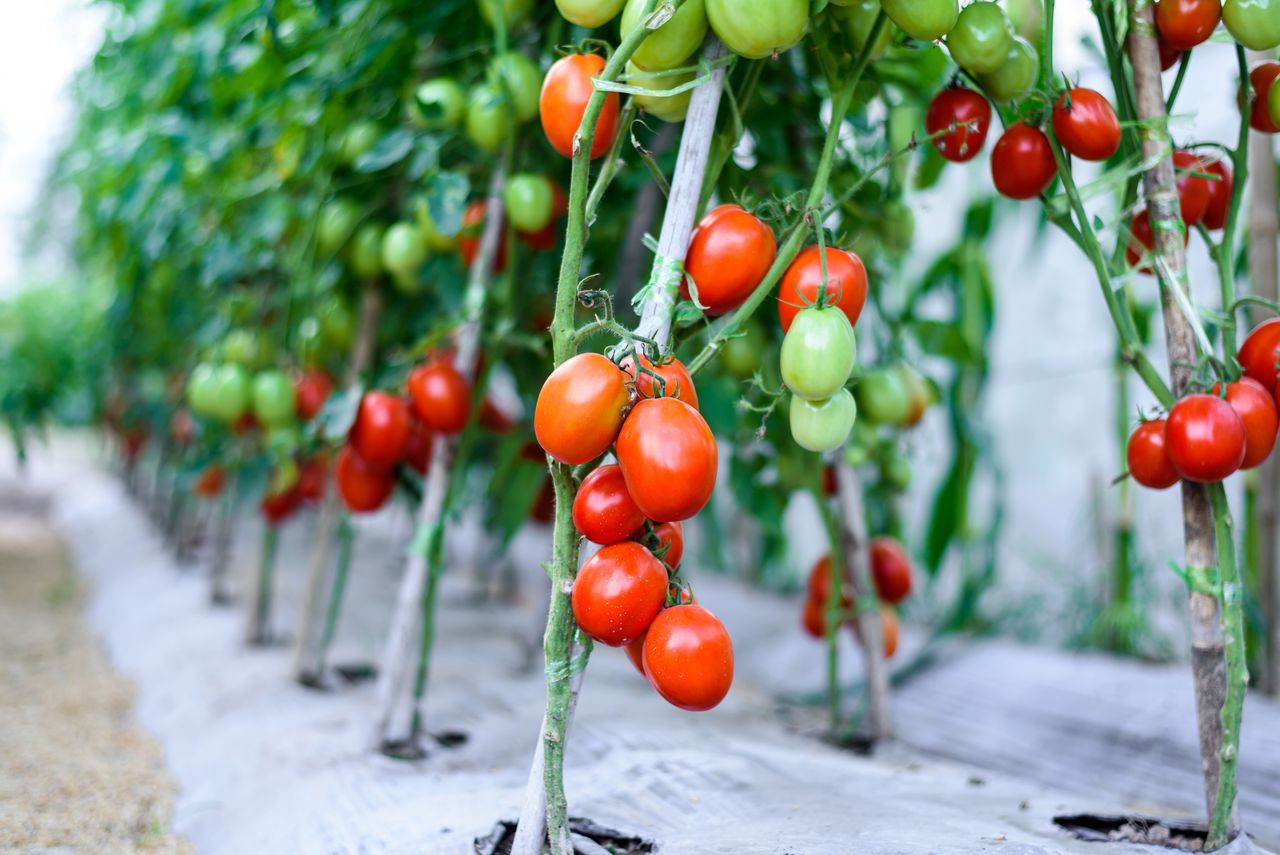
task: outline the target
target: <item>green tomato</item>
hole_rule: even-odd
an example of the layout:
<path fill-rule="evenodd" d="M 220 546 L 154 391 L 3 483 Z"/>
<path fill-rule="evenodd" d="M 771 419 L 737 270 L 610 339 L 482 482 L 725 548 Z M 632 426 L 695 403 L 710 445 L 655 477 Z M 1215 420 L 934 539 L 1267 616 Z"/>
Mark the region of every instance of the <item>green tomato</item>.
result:
<path fill-rule="evenodd" d="M 253 378 L 252 393 L 253 411 L 259 423 L 268 427 L 274 427 L 292 424 L 296 418 L 296 397 L 293 383 L 285 373 L 279 370 L 273 369 L 260 372 Z"/>
<path fill-rule="evenodd" d="M 732 376 L 743 379 L 752 377 L 761 360 L 761 355 L 767 344 L 764 331 L 758 323 L 748 322 L 739 330 L 742 334 L 728 340 L 722 348 L 722 361 L 726 371 Z"/>
<path fill-rule="evenodd" d="M 902 454 L 895 451 L 888 455 L 882 462 L 882 477 L 891 489 L 899 492 L 904 491 L 910 486 L 913 474 L 910 460 Z"/>
<path fill-rule="evenodd" d="M 858 402 L 865 419 L 872 424 L 898 424 L 906 420 L 910 414 L 911 402 L 908 390 L 899 371 L 889 368 L 878 368 L 868 373 L 855 387 Z"/>
<path fill-rule="evenodd" d="M 399 222 L 388 228 L 381 241 L 381 264 L 385 269 L 398 276 L 413 279 L 428 258 L 428 248 L 418 226 L 411 222 Z"/>
<path fill-rule="evenodd" d="M 516 52 L 508 52 L 496 58 L 491 64 L 490 69 L 495 78 L 506 90 L 512 101 L 516 122 L 527 122 L 537 117 L 539 113 L 539 101 L 543 75 L 536 64 L 524 54 Z"/>
<path fill-rule="evenodd" d="M 349 261 L 352 271 L 361 279 L 374 279 L 382 274 L 381 245 L 385 230 L 379 223 L 367 223 L 356 232 L 349 248 Z"/>
<path fill-rule="evenodd" d="M 706 17 L 711 28 L 730 50 L 739 55 L 751 59 L 760 59 L 788 50 L 803 38 L 809 20 L 809 0 L 757 0 L 748 4 L 738 0 L 705 0 Z"/>
<path fill-rule="evenodd" d="M 340 197 L 332 200 L 324 205 L 321 210 L 317 227 L 317 242 L 320 252 L 324 255 L 332 255 L 338 251 L 348 239 L 356 227 L 360 214 L 358 206 L 349 199 Z"/>
<path fill-rule="evenodd" d="M 888 18 L 899 28 L 913 38 L 925 41 L 934 41 L 947 35 L 956 24 L 959 14 L 958 0 L 882 0 L 882 7 Z"/>
<path fill-rule="evenodd" d="M 955 25 L 947 36 L 947 46 L 954 61 L 963 68 L 976 74 L 994 73 L 1005 61 L 1012 45 L 1013 35 L 1011 26 L 1002 9 L 996 3 L 983 1 L 966 6 L 960 13 Z"/>
<path fill-rule="evenodd" d="M 254 333 L 244 329 L 236 329 L 229 332 L 222 341 L 221 354 L 223 359 L 232 362 L 243 365 L 253 365 L 258 361 L 261 355 L 260 341 Z"/>
<path fill-rule="evenodd" d="M 282 460 L 281 471 L 288 474 L 291 463 L 293 468 L 287 479 L 283 481 L 283 486 L 276 486 L 273 481 L 274 492 L 289 489 L 297 479 L 297 471 L 296 462 L 292 460 L 292 456 L 297 450 L 300 444 L 300 434 L 297 425 L 291 423 L 266 426 L 264 444 L 271 453 Z"/>
<path fill-rule="evenodd" d="M 430 211 L 426 198 L 420 196 L 414 202 L 414 209 L 415 219 L 428 248 L 433 252 L 444 253 L 456 247 L 458 239 L 456 235 L 445 235 L 437 229 L 431 217 Z"/>
<path fill-rule="evenodd" d="M 381 136 L 381 132 L 376 123 L 370 120 L 358 120 L 350 125 L 343 137 L 338 154 L 340 161 L 349 166 L 354 165 L 359 159 L 376 145 Z"/>
<path fill-rule="evenodd" d="M 844 387 L 854 367 L 856 350 L 854 331 L 844 313 L 837 308 L 807 307 L 796 314 L 782 344 L 780 360 L 782 380 L 795 395 L 808 400 L 819 400 L 828 398 Z"/>
<path fill-rule="evenodd" d="M 554 215 L 554 196 L 550 182 L 544 176 L 524 173 L 514 175 L 507 181 L 504 190 L 504 203 L 507 220 L 519 231 L 536 232 L 546 227 Z"/>
<path fill-rule="evenodd" d="M 491 153 L 496 153 L 502 146 L 513 131 L 514 124 L 511 104 L 503 91 L 491 84 L 486 83 L 475 87 L 471 90 L 468 101 L 465 129 L 468 137 L 482 150 Z"/>
<path fill-rule="evenodd" d="M 683 121 L 687 113 L 693 90 L 689 89 L 674 95 L 632 95 L 635 104 L 649 114 L 668 122 Z M 627 75 L 644 75 L 628 79 L 630 84 L 642 88 L 657 91 L 674 89 L 695 79 L 696 72 L 645 72 L 629 62 L 627 68 Z"/>
<path fill-rule="evenodd" d="M 320 307 L 317 313 L 319 338 L 335 350 L 345 351 L 350 347 L 354 338 L 355 324 L 350 311 L 341 298 L 332 294 Z"/>
<path fill-rule="evenodd" d="M 838 448 L 846 441 L 855 422 L 857 409 L 854 399 L 847 389 L 842 389 L 827 399 L 811 401 L 793 396 L 790 405 L 790 426 L 793 437 L 799 446 L 810 451 L 822 453 Z"/>
<path fill-rule="evenodd" d="M 527 17 L 533 5 L 533 0 L 476 0 L 482 16 L 490 26 L 494 25 L 500 15 L 508 32 L 512 26 Z"/>
<path fill-rule="evenodd" d="M 861 53 L 881 8 L 880 0 L 844 0 L 840 3 L 832 3 L 831 14 L 840 25 L 847 38 L 850 54 L 856 56 Z M 870 58 L 874 60 L 882 55 L 892 43 L 894 33 L 892 24 L 885 22 L 871 50 Z"/>
<path fill-rule="evenodd" d="M 215 370 L 212 387 L 211 408 L 211 416 L 229 424 L 235 422 L 248 411 L 251 401 L 251 383 L 248 371 L 244 366 L 232 363 L 224 363 Z"/>
<path fill-rule="evenodd" d="M 207 418 L 213 417 L 216 407 L 216 369 L 214 365 L 202 362 L 195 367 L 189 376 L 186 391 L 187 402 L 196 415 Z"/>
<path fill-rule="evenodd" d="M 1038 50 L 1027 40 L 1020 36 L 1014 36 L 1004 62 L 993 72 L 979 75 L 979 80 L 995 101 L 1016 101 L 1026 96 L 1033 88 L 1038 78 L 1039 70 L 1039 59 Z"/>
<path fill-rule="evenodd" d="M 1270 89 L 1268 96 L 1268 107 L 1273 123 L 1280 125 L 1280 85 L 1273 84 Z"/>
<path fill-rule="evenodd" d="M 614 18 L 622 10 L 625 0 L 555 0 L 557 8 L 562 16 L 571 23 L 588 28 L 600 27 Z"/>
<path fill-rule="evenodd" d="M 1280 0 L 1226 0 L 1222 10 L 1222 20 L 1228 30 L 1235 39 L 1243 45 L 1256 51 L 1268 51 L 1280 46 Z"/>
<path fill-rule="evenodd" d="M 646 37 L 634 54 L 631 60 L 637 67 L 651 71 L 667 70 L 690 64 L 691 55 L 703 44 L 708 28 L 707 15 L 704 0 L 686 0 L 673 17 Z M 621 31 L 624 35 L 643 23 L 641 17 L 647 0 L 627 0 L 621 19 Z"/>
<path fill-rule="evenodd" d="M 426 129 L 438 130 L 456 127 L 462 123 L 466 110 L 466 96 L 461 86 L 453 78 L 442 77 L 425 81 L 414 90 L 410 114 L 415 123 Z"/>

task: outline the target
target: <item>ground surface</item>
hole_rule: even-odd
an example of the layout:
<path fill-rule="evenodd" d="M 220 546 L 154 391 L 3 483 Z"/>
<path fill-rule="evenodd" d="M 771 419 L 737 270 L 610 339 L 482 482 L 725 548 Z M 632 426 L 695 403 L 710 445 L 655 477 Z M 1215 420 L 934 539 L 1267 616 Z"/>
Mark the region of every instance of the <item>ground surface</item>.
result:
<path fill-rule="evenodd" d="M 1194 734 L 1189 718 L 1177 716 L 1189 688 L 1175 669 L 1145 671 L 1141 702 L 1118 690 L 1131 684 L 1123 663 L 999 645 L 967 648 L 909 686 L 899 698 L 899 744 L 868 761 L 809 737 L 816 721 L 802 714 L 781 715 L 776 696 L 820 686 L 821 650 L 799 635 L 795 604 L 707 576 L 699 582 L 699 597 L 723 617 L 735 639 L 739 668 L 734 691 L 722 707 L 705 716 L 682 713 L 662 703 L 617 651 L 599 650 L 592 661 L 569 752 L 568 789 L 574 813 L 658 841 L 661 853 L 870 853 L 1077 853 L 1161 851 L 1071 840 L 1051 824 L 1054 813 L 1144 811 L 1169 815 L 1195 813 L 1198 796 L 1183 785 L 1182 752 Z M 477 601 L 465 527 L 442 595 L 439 650 L 432 663 L 429 727 L 467 732 L 470 741 L 417 763 L 395 762 L 369 753 L 372 687 L 318 694 L 289 682 L 289 651 L 246 649 L 243 609 L 211 609 L 203 567 L 177 568 L 142 512 L 113 479 L 61 452 L 56 460 L 37 460 L 27 486 L 50 495 L 51 517 L 67 539 L 75 565 L 95 586 L 90 615 L 116 663 L 139 682 L 139 717 L 161 740 L 181 788 L 173 827 L 205 853 L 468 853 L 472 839 L 517 811 L 543 706 L 540 668 L 528 666 L 542 606 L 537 567 L 546 545 L 530 533 L 517 543 L 515 574 L 527 581 L 521 606 Z M 346 612 L 336 647 L 338 661 L 377 658 L 400 565 L 406 521 L 393 514 L 362 522 Z M 289 632 L 313 533 L 305 517 L 290 524 L 282 537 L 277 628 Z M 1099 705 L 1088 688 L 1029 729 L 1018 722 L 1031 710 L 1044 717 L 1064 676 L 1081 675 L 1132 717 L 1106 730 L 1080 720 L 1080 708 Z M 257 550 L 258 526 L 247 520 L 236 550 L 240 590 L 245 590 Z M 1146 733 L 1160 750 L 1148 764 L 1134 764 L 1131 752 L 1108 758 L 1107 744 L 1126 746 Z M 1280 757 L 1252 757 L 1241 776 L 1257 781 Z M 1266 731 L 1271 707 L 1253 713 L 1245 733 Z M 1246 820 L 1268 830 L 1267 821 L 1246 801 Z M 920 642 L 908 632 L 905 655 Z"/>
<path fill-rule="evenodd" d="M 191 848 L 167 832 L 176 790 L 159 745 L 136 724 L 133 717 L 134 689 L 130 681 L 117 674 L 82 623 L 83 589 L 68 565 L 55 533 L 28 507 L 0 504 L 0 852 L 62 847 L 86 852 L 185 852 Z"/>

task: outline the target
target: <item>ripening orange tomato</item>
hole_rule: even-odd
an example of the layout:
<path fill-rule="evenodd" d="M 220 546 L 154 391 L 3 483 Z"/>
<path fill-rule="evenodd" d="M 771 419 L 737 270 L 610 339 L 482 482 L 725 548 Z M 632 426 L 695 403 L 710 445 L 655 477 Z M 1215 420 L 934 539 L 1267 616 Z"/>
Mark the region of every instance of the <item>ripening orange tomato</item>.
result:
<path fill-rule="evenodd" d="M 605 59 L 597 54 L 571 54 L 560 59 L 551 66 L 544 80 L 539 99 L 539 110 L 542 126 L 549 142 L 563 156 L 572 158 L 575 137 L 582 122 L 589 101 L 595 90 L 591 81 L 602 72 L 606 64 Z M 608 151 L 617 132 L 619 105 L 619 98 L 617 92 L 608 92 L 596 125 L 590 153 L 591 159 L 596 159 Z"/>

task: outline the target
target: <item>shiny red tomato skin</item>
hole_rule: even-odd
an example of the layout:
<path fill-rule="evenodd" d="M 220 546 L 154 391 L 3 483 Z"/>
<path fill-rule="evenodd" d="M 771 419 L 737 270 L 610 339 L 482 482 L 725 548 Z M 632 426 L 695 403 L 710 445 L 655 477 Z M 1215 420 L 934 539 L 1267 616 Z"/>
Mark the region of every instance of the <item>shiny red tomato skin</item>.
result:
<path fill-rule="evenodd" d="M 1250 80 L 1254 95 L 1250 118 L 1250 126 L 1259 132 L 1271 134 L 1280 133 L 1280 125 L 1275 122 L 1271 116 L 1268 104 L 1268 95 L 1272 86 L 1280 76 L 1280 62 L 1262 62 L 1250 71 Z"/>
<path fill-rule="evenodd" d="M 925 129 L 933 139 L 933 144 L 944 159 L 953 162 L 965 162 L 971 160 L 982 150 L 990 128 L 992 113 L 990 104 L 979 92 L 963 87 L 950 87 L 940 91 L 931 101 L 925 116 Z"/>
<path fill-rule="evenodd" d="M 406 384 L 413 403 L 414 412 L 428 431 L 448 435 L 460 432 L 466 425 L 470 417 L 471 391 L 470 385 L 447 357 L 432 360 L 416 368 L 410 373 Z"/>
<path fill-rule="evenodd" d="M 434 436 L 415 414 L 411 422 L 410 440 L 406 448 L 405 461 L 417 474 L 425 476 L 431 459 Z"/>
<path fill-rule="evenodd" d="M 1162 38 L 1158 38 L 1158 44 L 1161 67 L 1161 71 L 1167 71 L 1179 62 L 1185 52 L 1170 45 Z"/>
<path fill-rule="evenodd" d="M 696 284 L 699 302 L 710 316 L 722 315 L 740 306 L 762 281 L 776 258 L 777 245 L 774 233 L 764 222 L 735 204 L 724 204 L 710 211 L 700 222 L 692 234 L 685 261 L 685 268 Z M 682 280 L 681 294 L 684 299 L 692 298 L 687 280 Z"/>
<path fill-rule="evenodd" d="M 574 498 L 572 513 L 575 527 L 589 540 L 595 543 L 607 545 L 629 538 L 643 526 L 645 518 L 629 494 L 620 468 L 615 464 L 607 464 L 597 468 L 583 479 Z"/>
<path fill-rule="evenodd" d="M 1202 222 L 1205 227 L 1212 231 L 1224 228 L 1229 209 L 1233 186 L 1233 174 L 1230 164 L 1219 158 L 1203 166 L 1201 171 L 1217 175 L 1219 180 L 1206 180 L 1209 192 L 1209 201 Z"/>
<path fill-rule="evenodd" d="M 1188 228 L 1202 221 L 1208 209 L 1210 198 L 1210 181 L 1193 173 L 1205 172 L 1207 164 L 1195 154 L 1185 151 L 1174 151 L 1173 162 L 1177 171 L 1177 187 L 1179 195 L 1182 218 Z"/>
<path fill-rule="evenodd" d="M 1165 435 L 1166 421 L 1162 418 L 1141 423 L 1131 434 L 1126 447 L 1127 464 L 1129 473 L 1137 483 L 1150 489 L 1165 490 L 1182 480 L 1167 454 Z"/>
<path fill-rule="evenodd" d="M 1057 174 L 1057 167 L 1049 140 L 1041 130 L 1022 122 L 1012 123 L 994 146 L 991 158 L 991 167 L 995 188 L 1004 196 L 1018 200 L 1032 199 L 1046 191 Z"/>
<path fill-rule="evenodd" d="M 675 398 L 641 399 L 630 412 L 617 437 L 616 454 L 631 496 L 648 518 L 658 522 L 680 521 L 696 515 L 709 500 L 715 485 L 718 455 L 715 440 L 709 428 L 697 410 Z"/>
<path fill-rule="evenodd" d="M 653 621 L 646 633 L 642 659 L 646 676 L 657 692 L 672 705 L 687 711 L 704 711 L 714 708 L 726 697 L 732 685 L 734 665 L 732 642 L 722 623 L 700 604 L 676 605 L 662 611 Z"/>
<path fill-rule="evenodd" d="M 571 54 L 560 59 L 552 65 L 544 79 L 539 101 L 539 111 L 543 129 L 553 148 L 564 157 L 573 157 L 574 137 L 580 127 L 588 102 L 594 91 L 592 78 L 598 76 L 606 64 L 605 59 L 597 54 Z M 592 160 L 598 158 L 608 150 L 617 132 L 619 105 L 618 93 L 610 92 L 606 97 L 596 125 L 590 155 Z"/>
<path fill-rule="evenodd" d="M 630 540 L 605 546 L 585 563 L 579 572 L 573 586 L 571 603 L 575 621 L 586 634 L 598 642 L 616 647 L 625 645 L 644 634 L 662 608 L 666 598 L 668 577 L 665 567 L 643 546 Z"/>
<path fill-rule="evenodd" d="M 457 246 L 465 266 L 469 269 L 473 263 L 478 252 L 486 219 L 486 201 L 476 200 L 468 204 L 464 212 L 461 230 L 458 237 Z M 507 241 L 500 236 L 493 270 L 495 274 L 503 272 L 507 264 Z"/>
<path fill-rule="evenodd" d="M 390 497 L 394 489 L 395 481 L 394 472 L 377 466 L 363 459 L 351 445 L 342 448 L 337 459 L 335 471 L 335 479 L 339 496 L 348 510 L 354 513 L 365 513 L 375 511 L 382 507 Z"/>
<path fill-rule="evenodd" d="M 575 465 L 587 462 L 604 453 L 615 440 L 623 423 L 624 410 L 630 399 L 626 375 L 606 357 L 591 352 L 572 357 L 552 372 L 544 383 L 535 405 L 534 430 L 539 443 L 546 452 L 560 462 Z"/>
<path fill-rule="evenodd" d="M 1258 324 L 1248 335 L 1238 350 L 1237 359 L 1243 368 L 1245 375 L 1257 381 L 1270 392 L 1274 394 L 1277 387 L 1277 362 L 1280 362 L 1280 318 L 1272 318 Z"/>
<path fill-rule="evenodd" d="M 1077 87 L 1060 94 L 1054 106 L 1052 123 L 1055 135 L 1063 148 L 1076 157 L 1090 161 L 1105 161 L 1118 151 L 1121 140 L 1121 128 L 1114 109 L 1104 96 L 1092 89 Z"/>
<path fill-rule="evenodd" d="M 822 638 L 826 635 L 825 603 L 810 596 L 805 602 L 802 613 L 802 626 L 807 634 L 815 638 Z"/>
<path fill-rule="evenodd" d="M 1131 236 L 1126 247 L 1126 260 L 1130 267 L 1138 265 L 1144 255 L 1152 250 L 1154 245 L 1154 235 L 1150 223 L 1148 211 L 1144 210 L 1135 216 L 1130 225 Z M 1153 275 L 1154 271 L 1148 262 L 1139 267 L 1138 272 L 1149 275 Z M 1189 244 L 1190 230 L 1185 230 L 1184 235 L 1184 246 Z"/>
<path fill-rule="evenodd" d="M 1162 40 L 1171 47 L 1183 51 L 1189 50 L 1209 39 L 1221 18 L 1221 0 L 1159 0 L 1156 5 L 1155 14 L 1156 27 Z"/>
<path fill-rule="evenodd" d="M 365 394 L 360 404 L 356 420 L 349 437 L 349 443 L 363 460 L 374 466 L 386 469 L 392 468 L 402 460 L 408 445 L 411 429 L 411 416 L 408 405 L 403 399 L 385 392 L 375 390 Z"/>
<path fill-rule="evenodd" d="M 1257 381 L 1246 377 L 1241 381 L 1229 383 L 1226 388 L 1225 399 L 1240 417 L 1245 429 L 1246 437 L 1244 458 L 1239 469 L 1246 470 L 1256 467 L 1267 459 L 1275 445 L 1280 419 L 1273 396 Z M 1216 384 L 1211 391 L 1215 396 L 1219 394 L 1220 384 Z"/>
<path fill-rule="evenodd" d="M 261 514 L 267 523 L 274 526 L 279 524 L 291 516 L 297 509 L 301 500 L 296 488 L 291 488 L 278 493 L 264 495 L 260 505 Z"/>
<path fill-rule="evenodd" d="M 300 375 L 295 381 L 295 394 L 298 417 L 303 421 L 309 421 L 320 412 L 333 390 L 333 382 L 326 373 L 318 369 L 308 371 Z"/>
<path fill-rule="evenodd" d="M 830 555 L 824 555 L 815 562 L 810 571 L 807 582 L 807 595 L 809 599 L 824 603 L 829 596 L 831 563 Z M 846 607 L 852 605 L 852 600 L 849 595 L 852 589 L 852 583 L 847 566 L 843 577 L 842 598 Z"/>
<path fill-rule="evenodd" d="M 878 596 L 882 601 L 895 605 L 901 602 L 910 594 L 912 587 L 911 563 L 902 545 L 891 537 L 876 537 L 869 544 L 869 557 L 872 580 Z"/>
<path fill-rule="evenodd" d="M 1166 422 L 1165 432 L 1167 453 L 1175 469 L 1184 479 L 1204 483 L 1218 482 L 1228 477 L 1240 468 L 1246 449 L 1246 430 L 1243 422 L 1232 406 L 1223 399 L 1208 394 L 1192 394 L 1181 399 L 1171 409 Z"/>
<path fill-rule="evenodd" d="M 847 317 L 851 325 L 855 325 L 866 302 L 868 278 L 865 266 L 857 255 L 835 247 L 826 247 L 827 284 L 825 293 Z M 801 251 L 792 262 L 784 274 L 778 295 L 778 310 L 782 328 L 785 333 L 801 309 L 816 302 L 823 274 L 821 254 L 817 246 L 810 246 Z"/>
<path fill-rule="evenodd" d="M 306 502 L 318 502 L 324 498 L 327 485 L 329 469 L 329 461 L 326 453 L 320 453 L 301 461 L 296 488 L 301 499 Z"/>
<path fill-rule="evenodd" d="M 628 659 L 642 677 L 644 676 L 643 657 L 643 649 L 645 636 L 643 634 L 624 646 L 624 650 Z"/>
<path fill-rule="evenodd" d="M 640 360 L 643 367 L 662 378 L 661 389 L 654 377 L 647 373 L 636 371 L 634 358 L 630 355 L 624 357 L 619 366 L 628 376 L 640 398 L 654 398 L 662 391 L 666 397 L 676 397 L 698 410 L 699 402 L 693 379 L 681 361 L 672 357 L 656 365 L 646 356 L 641 355 Z"/>

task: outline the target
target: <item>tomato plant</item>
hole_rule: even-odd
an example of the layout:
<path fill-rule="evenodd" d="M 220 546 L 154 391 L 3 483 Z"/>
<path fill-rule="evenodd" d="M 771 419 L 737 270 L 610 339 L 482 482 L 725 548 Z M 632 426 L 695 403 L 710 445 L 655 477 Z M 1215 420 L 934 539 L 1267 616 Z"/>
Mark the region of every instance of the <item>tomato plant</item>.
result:
<path fill-rule="evenodd" d="M 1076 87 L 1062 93 L 1055 103 L 1052 122 L 1054 133 L 1064 149 L 1079 158 L 1091 161 L 1102 161 L 1108 159 L 1118 151 L 1121 140 L 1121 131 L 1119 121 L 1112 106 L 1100 93 L 1088 88 Z"/>
<path fill-rule="evenodd" d="M 1277 366 L 1280 362 L 1280 318 L 1272 318 L 1264 321 L 1251 330 L 1238 350 L 1236 357 L 1243 368 L 1245 375 L 1258 382 L 1270 392 L 1274 393 L 1277 385 Z"/>
<path fill-rule="evenodd" d="M 630 540 L 607 545 L 589 559 L 579 572 L 573 586 L 571 602 L 575 621 L 588 636 L 601 643 L 617 647 L 625 645 L 644 634 L 660 611 L 666 598 L 668 578 L 666 568 L 643 546 Z"/>
<path fill-rule="evenodd" d="M 679 399 L 667 397 L 640 400 L 631 410 L 617 435 L 616 454 L 629 492 L 644 515 L 656 522 L 680 521 L 696 515 L 708 502 L 715 484 L 718 456 L 714 437 L 697 410 Z"/>
<path fill-rule="evenodd" d="M 375 511 L 382 507 L 390 497 L 394 489 L 395 481 L 393 471 L 366 460 L 355 447 L 348 445 L 342 448 L 338 455 L 335 472 L 335 480 L 339 496 L 348 510 L 354 513 L 365 513 Z"/>
<path fill-rule="evenodd" d="M 581 354 L 568 360 L 548 376 L 538 395 L 534 417 L 534 428 L 539 444 L 553 458 L 571 465 L 585 463 L 603 454 L 613 443 L 623 424 L 624 410 L 630 399 L 625 373 L 605 357 L 597 354 Z"/>
<path fill-rule="evenodd" d="M 732 685 L 734 666 L 732 642 L 722 623 L 709 611 L 696 603 L 666 608 L 653 619 L 645 635 L 642 658 L 645 675 L 658 693 L 671 704 L 687 711 L 704 711 L 714 708 L 726 697 Z"/>
<path fill-rule="evenodd" d="M 576 527 L 589 541 L 606 545 L 629 538 L 643 526 L 645 517 L 628 492 L 621 468 L 614 463 L 599 467 L 586 476 L 579 486 L 573 505 L 573 519 Z"/>
<path fill-rule="evenodd" d="M 447 435 L 460 432 L 466 425 L 470 417 L 471 392 L 469 384 L 453 364 L 450 358 L 440 357 L 417 367 L 410 373 L 406 385 L 417 418 L 428 431 Z"/>
<path fill-rule="evenodd" d="M 1165 436 L 1166 420 L 1155 419 L 1140 424 L 1129 437 L 1126 448 L 1126 455 L 1129 474 L 1138 484 L 1151 489 L 1164 490 L 1178 483 L 1181 479 L 1167 452 Z"/>
<path fill-rule="evenodd" d="M 1057 175 L 1057 169 L 1050 143 L 1044 133 L 1039 129 L 1022 122 L 1016 122 L 1009 127 L 996 143 L 991 156 L 991 167 L 994 183 L 998 192 L 1012 199 L 1023 200 L 1034 198 L 1046 191 Z"/>
<path fill-rule="evenodd" d="M 1254 67 L 1250 72 L 1250 82 L 1254 95 L 1250 118 L 1250 126 L 1259 132 L 1271 134 L 1280 133 L 1280 122 L 1273 117 L 1269 106 L 1271 94 L 1280 75 L 1280 62 L 1263 62 Z"/>
<path fill-rule="evenodd" d="M 698 301 L 709 315 L 718 316 L 737 308 L 750 296 L 772 265 L 776 255 L 777 245 L 773 231 L 758 218 L 734 204 L 725 204 L 717 207 L 704 216 L 692 234 L 684 267 L 696 286 Z M 683 280 L 681 296 L 690 299 L 688 282 Z"/>
<path fill-rule="evenodd" d="M 965 87 L 950 87 L 938 93 L 930 103 L 925 120 L 925 128 L 933 138 L 933 144 L 945 159 L 955 162 L 964 162 L 975 158 L 984 145 L 990 126 L 992 113 L 990 105 L 981 94 Z"/>
<path fill-rule="evenodd" d="M 365 394 L 361 400 L 357 416 L 349 437 L 350 445 L 356 454 L 371 465 L 385 469 L 391 469 L 403 459 L 409 440 L 411 429 L 411 418 L 408 406 L 403 399 L 389 393 L 375 390 Z"/>
<path fill-rule="evenodd" d="M 1187 480 L 1210 483 L 1223 480 L 1239 469 L 1245 457 L 1247 435 L 1244 423 L 1234 408 L 1224 399 L 1205 394 L 1191 394 L 1179 400 L 1170 411 L 1165 425 L 1165 442 L 1167 454 L 1176 471 Z"/>
<path fill-rule="evenodd" d="M 619 366 L 631 380 L 638 396 L 643 398 L 672 397 L 683 401 L 697 410 L 699 402 L 694 381 L 683 363 L 673 356 L 658 364 L 653 363 L 647 356 L 640 355 L 641 370 L 637 373 L 634 356 L 628 354 L 621 362 Z"/>
<path fill-rule="evenodd" d="M 911 564 L 906 552 L 901 543 L 890 537 L 879 537 L 872 540 L 869 547 L 869 555 L 872 578 L 877 594 L 882 601 L 895 605 L 905 600 L 912 590 L 912 577 Z"/>
<path fill-rule="evenodd" d="M 1247 377 L 1240 381 L 1227 384 L 1223 397 L 1240 418 L 1245 430 L 1245 453 L 1239 468 L 1248 469 L 1256 467 L 1268 458 L 1274 447 L 1280 418 L 1277 414 L 1275 399 L 1260 382 Z M 1214 395 L 1219 395 L 1221 383 L 1212 389 Z"/>
<path fill-rule="evenodd" d="M 1181 51 L 1190 50 L 1207 40 L 1217 26 L 1222 16 L 1222 0 L 1160 0 L 1156 3 L 1155 18 L 1160 37 L 1171 47 Z"/>

